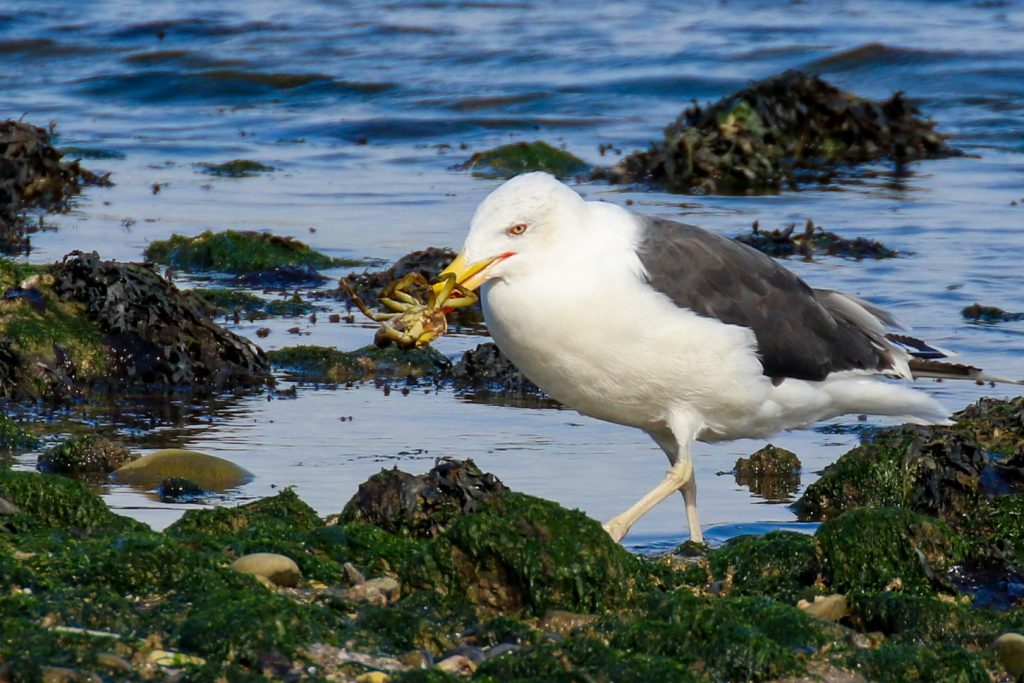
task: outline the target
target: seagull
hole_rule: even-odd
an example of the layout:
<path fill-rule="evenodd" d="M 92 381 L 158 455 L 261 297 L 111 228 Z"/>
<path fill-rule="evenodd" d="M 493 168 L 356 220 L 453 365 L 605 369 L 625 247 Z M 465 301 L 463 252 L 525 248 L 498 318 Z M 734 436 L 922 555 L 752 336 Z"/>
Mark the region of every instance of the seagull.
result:
<path fill-rule="evenodd" d="M 895 416 L 919 424 L 950 424 L 948 411 L 928 395 L 895 381 L 925 377 L 1004 381 L 974 367 L 939 361 L 950 354 L 907 335 L 887 332 L 887 328 L 903 328 L 897 319 L 871 302 L 837 291 L 813 288 L 771 258 L 754 249 L 693 225 L 637 214 L 612 203 L 588 201 L 550 175 L 538 172 L 517 176 L 496 189 L 477 207 L 462 251 L 440 275 L 471 291 L 479 289 L 487 329 L 500 350 L 533 382 L 559 402 L 588 416 L 645 430 L 665 453 L 671 465 L 663 481 L 603 528 L 619 542 L 640 517 L 678 490 L 682 493 L 691 541 L 702 542 L 691 453 L 693 443 L 768 436 L 847 413 Z"/>

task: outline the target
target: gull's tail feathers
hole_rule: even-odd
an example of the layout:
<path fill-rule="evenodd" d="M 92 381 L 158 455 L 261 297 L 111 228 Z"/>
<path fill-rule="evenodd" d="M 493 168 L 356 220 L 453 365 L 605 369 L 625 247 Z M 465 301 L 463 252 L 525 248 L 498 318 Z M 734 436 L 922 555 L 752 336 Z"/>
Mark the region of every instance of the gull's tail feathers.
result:
<path fill-rule="evenodd" d="M 910 369 L 915 379 L 924 378 L 965 380 L 972 380 L 978 383 L 1002 383 L 1024 385 L 1024 380 L 1006 378 L 990 374 L 979 368 L 970 365 L 946 362 L 923 358 L 912 358 L 909 362 Z"/>

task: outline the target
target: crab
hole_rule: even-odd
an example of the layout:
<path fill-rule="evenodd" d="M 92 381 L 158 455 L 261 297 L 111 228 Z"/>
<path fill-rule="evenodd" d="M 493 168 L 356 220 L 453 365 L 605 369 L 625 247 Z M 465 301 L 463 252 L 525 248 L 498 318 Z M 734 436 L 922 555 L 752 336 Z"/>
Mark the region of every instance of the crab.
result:
<path fill-rule="evenodd" d="M 355 292 L 349 282 L 344 277 L 339 281 L 347 294 L 365 316 L 382 324 L 375 334 L 374 343 L 382 349 L 393 343 L 402 348 L 420 347 L 445 334 L 447 330 L 446 314 L 454 309 L 472 306 L 479 298 L 472 292 L 457 285 L 454 274 L 447 274 L 439 280 L 440 288 L 435 291 L 429 282 L 419 273 L 411 273 L 385 287 L 380 296 L 380 302 L 392 312 L 383 313 L 371 310 Z M 425 289 L 428 293 L 426 302 L 409 291 L 415 288 Z"/>

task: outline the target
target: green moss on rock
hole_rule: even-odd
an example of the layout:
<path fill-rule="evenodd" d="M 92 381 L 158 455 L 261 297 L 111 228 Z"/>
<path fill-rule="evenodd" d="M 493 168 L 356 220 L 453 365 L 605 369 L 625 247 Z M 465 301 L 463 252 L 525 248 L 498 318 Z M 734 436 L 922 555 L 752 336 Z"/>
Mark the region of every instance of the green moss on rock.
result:
<path fill-rule="evenodd" d="M 104 502 L 80 482 L 59 476 L 17 471 L 0 470 L 0 496 L 18 506 L 21 511 L 13 516 L 0 521 L 15 528 L 31 528 L 40 527 L 64 529 L 85 529 L 135 523 L 111 513 Z"/>
<path fill-rule="evenodd" d="M 652 681 L 672 681 L 682 683 L 695 683 L 709 681 L 708 677 L 669 657 L 638 653 L 625 649 L 616 649 L 592 638 L 574 638 L 562 643 L 548 643 L 486 661 L 476 675 L 498 681 L 614 681 L 618 683 L 648 683 Z"/>
<path fill-rule="evenodd" d="M 37 447 L 40 443 L 40 439 L 15 422 L 10 416 L 0 412 L 0 451 L 28 450 Z"/>
<path fill-rule="evenodd" d="M 304 300 L 296 293 L 283 298 L 269 300 L 251 293 L 234 289 L 220 288 L 198 288 L 189 291 L 190 295 L 197 297 L 204 304 L 208 306 L 210 315 L 236 316 L 251 321 L 280 316 L 285 317 L 294 317 L 308 315 L 316 310 L 316 305 Z"/>
<path fill-rule="evenodd" d="M 850 656 L 847 662 L 847 667 L 859 671 L 866 679 L 880 683 L 931 683 L 937 681 L 953 683 L 988 683 L 992 680 L 978 655 L 955 645 L 949 645 L 934 649 L 886 643 L 876 649 L 860 650 Z"/>
<path fill-rule="evenodd" d="M 731 570 L 733 576 L 730 595 L 767 595 L 786 603 L 795 604 L 797 600 L 811 598 L 816 591 L 814 586 L 821 568 L 811 536 L 797 532 L 777 531 L 761 536 L 743 536 L 732 539 L 721 547 L 710 551 L 708 559 L 715 579 L 724 579 Z"/>
<path fill-rule="evenodd" d="M 409 579 L 412 583 L 460 596 L 486 610 L 507 613 L 525 609 L 539 615 L 549 608 L 588 612 L 626 604 L 643 581 L 640 561 L 611 540 L 599 524 L 578 511 L 569 511 L 551 502 L 516 493 L 510 493 L 486 503 L 477 513 L 458 518 L 448 530 L 431 543 L 425 563 L 412 569 Z"/>
<path fill-rule="evenodd" d="M 195 237 L 172 235 L 170 239 L 153 241 L 146 250 L 145 257 L 149 261 L 191 272 L 205 272 L 212 271 L 237 274 L 249 274 L 285 266 L 302 266 L 314 269 L 320 269 L 338 266 L 352 266 L 361 263 L 330 257 L 314 250 L 298 240 L 259 232 L 226 230 L 219 232 L 207 231 Z"/>
<path fill-rule="evenodd" d="M 963 557 L 965 549 L 964 541 L 940 520 L 897 508 L 861 508 L 848 511 L 835 519 L 823 523 L 815 535 L 825 581 L 833 589 L 840 592 L 852 590 L 877 591 L 898 586 L 910 593 L 930 593 L 943 586 L 945 572 Z"/>
<path fill-rule="evenodd" d="M 533 142 L 516 142 L 473 154 L 461 168 L 486 176 L 510 178 L 518 174 L 536 171 L 543 171 L 564 178 L 588 172 L 590 168 L 586 162 L 572 154 L 542 141 Z"/>
<path fill-rule="evenodd" d="M 450 369 L 451 363 L 445 356 L 428 346 L 410 349 L 401 349 L 393 345 L 383 349 L 373 345 L 348 352 L 340 351 L 332 347 L 306 346 L 289 347 L 268 352 L 268 356 L 273 366 L 285 370 L 291 377 L 301 380 L 334 383 L 353 382 L 376 379 L 400 379 L 438 376 Z"/>
<path fill-rule="evenodd" d="M 711 680 L 770 680 L 803 673 L 806 668 L 807 657 L 799 653 L 812 653 L 834 638 L 828 626 L 797 609 L 763 597 L 731 597 L 727 598 L 697 597 L 685 591 L 677 591 L 669 595 L 652 597 L 635 620 L 608 629 L 610 646 L 628 651 L 668 657 L 680 664 L 707 671 Z"/>
<path fill-rule="evenodd" d="M 322 525 L 322 521 L 313 509 L 298 497 L 292 489 L 288 488 L 275 496 L 262 499 L 233 508 L 220 507 L 202 510 L 189 510 L 166 530 L 168 534 L 175 536 L 197 533 L 211 535 L 228 535 L 254 526 L 283 528 L 293 532 L 308 532 Z"/>

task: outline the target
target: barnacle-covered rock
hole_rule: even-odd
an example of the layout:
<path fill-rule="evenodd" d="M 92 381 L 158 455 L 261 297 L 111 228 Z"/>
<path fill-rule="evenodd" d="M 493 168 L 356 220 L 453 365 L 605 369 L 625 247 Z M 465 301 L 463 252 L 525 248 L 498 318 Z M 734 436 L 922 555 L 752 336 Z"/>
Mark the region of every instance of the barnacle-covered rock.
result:
<path fill-rule="evenodd" d="M 899 91 L 886 101 L 871 101 L 838 89 L 816 76 L 789 70 L 778 76 L 758 82 L 705 108 L 695 103 L 666 128 L 664 139 L 623 159 L 613 170 L 599 173 L 617 182 L 658 183 L 675 192 L 728 193 L 755 191 L 775 191 L 803 180 L 826 180 L 844 165 L 887 159 L 899 165 L 918 159 L 947 157 L 959 153 L 947 145 L 946 136 L 934 131 L 934 123 L 919 117 L 918 110 Z"/>

